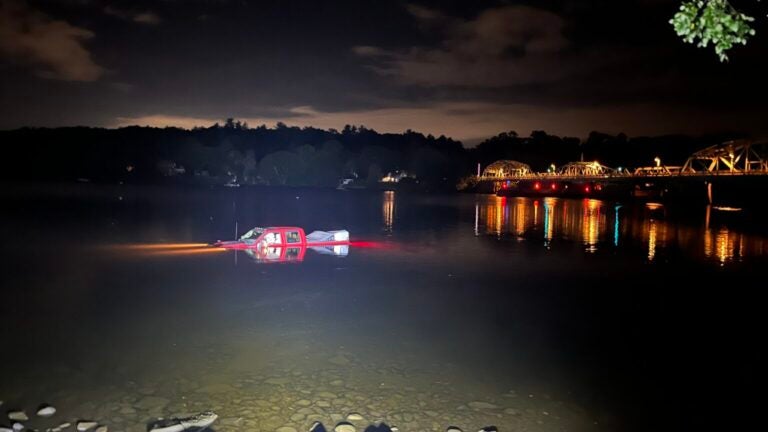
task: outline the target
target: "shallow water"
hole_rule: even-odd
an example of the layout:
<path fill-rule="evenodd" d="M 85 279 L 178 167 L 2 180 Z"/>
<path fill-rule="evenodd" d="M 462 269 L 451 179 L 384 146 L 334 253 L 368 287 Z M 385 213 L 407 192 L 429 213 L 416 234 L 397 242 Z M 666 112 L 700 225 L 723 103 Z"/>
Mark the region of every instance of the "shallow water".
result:
<path fill-rule="evenodd" d="M 357 430 L 377 421 L 398 426 L 402 431 L 441 430 L 452 424 L 471 431 L 493 424 L 501 430 L 559 431 L 688 429 L 720 422 L 731 427 L 748 417 L 749 400 L 741 396 L 759 370 L 758 342 L 763 325 L 758 298 L 768 247 L 760 215 L 702 207 L 680 209 L 585 200 L 519 199 L 480 195 L 433 195 L 293 189 L 185 189 L 84 185 L 4 185 L 2 225 L 2 377 L 0 384 L 1 409 L 24 407 L 29 414 L 44 401 L 60 410 L 53 419 L 28 425 L 42 428 L 79 418 L 95 419 L 114 430 L 141 431 L 152 418 L 185 415 L 213 408 L 220 416 L 214 430 L 273 430 L 286 425 L 304 431 L 316 419 L 330 428 L 352 411 L 363 415 Z M 253 226 L 294 225 L 308 229 L 348 229 L 356 243 L 343 258 L 308 251 L 301 262 L 260 264 L 245 254 L 206 248 L 205 242 L 233 238 L 236 222 L 241 233 Z"/>

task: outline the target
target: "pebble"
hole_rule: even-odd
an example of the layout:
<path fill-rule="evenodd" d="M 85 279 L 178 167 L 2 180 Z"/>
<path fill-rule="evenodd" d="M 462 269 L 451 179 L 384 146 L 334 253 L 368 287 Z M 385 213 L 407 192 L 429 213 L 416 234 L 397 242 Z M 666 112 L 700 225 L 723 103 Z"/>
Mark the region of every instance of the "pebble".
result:
<path fill-rule="evenodd" d="M 147 410 L 158 409 L 162 409 L 169 404 L 169 400 L 165 398 L 156 396 L 145 396 L 136 403 L 135 406 L 140 409 Z"/>
<path fill-rule="evenodd" d="M 351 424 L 346 422 L 341 422 L 336 425 L 334 429 L 334 432 L 356 432 L 356 431 L 355 427 Z"/>
<path fill-rule="evenodd" d="M 453 426 L 449 426 L 446 430 L 446 432 L 463 432 L 460 428 Z"/>
<path fill-rule="evenodd" d="M 470 408 L 478 410 L 483 409 L 493 409 L 498 408 L 498 406 L 494 404 L 486 402 L 478 401 L 474 401 L 467 404 Z"/>
<path fill-rule="evenodd" d="M 103 425 L 96 428 L 95 432 L 108 432 L 108 427 L 105 425 Z"/>
<path fill-rule="evenodd" d="M 340 355 L 338 355 L 333 357 L 328 360 L 331 363 L 336 365 L 343 366 L 350 364 L 350 360 L 345 357 L 346 356 Z"/>
<path fill-rule="evenodd" d="M 96 427 L 98 426 L 98 423 L 93 421 L 78 421 L 76 427 L 78 431 L 83 432 Z"/>
<path fill-rule="evenodd" d="M 8 413 L 8 416 L 9 420 L 16 421 L 26 421 L 29 419 L 27 415 L 24 411 L 13 411 Z"/>
<path fill-rule="evenodd" d="M 354 421 L 361 421 L 365 418 L 360 414 L 355 412 L 351 413 L 349 413 L 346 418 L 346 420 L 351 422 Z"/>
<path fill-rule="evenodd" d="M 59 425 L 58 428 L 63 429 L 70 427 L 72 425 L 68 422 L 66 422 Z"/>
<path fill-rule="evenodd" d="M 24 429 L 24 425 L 23 424 L 19 422 L 15 422 L 12 426 L 13 430 L 18 432 Z"/>
<path fill-rule="evenodd" d="M 13 429 L 6 427 L 4 427 L 0 426 L 0 432 L 14 432 Z"/>
<path fill-rule="evenodd" d="M 37 411 L 37 415 L 43 417 L 49 417 L 55 414 L 56 413 L 56 409 L 52 406 L 48 405 L 44 405 Z"/>

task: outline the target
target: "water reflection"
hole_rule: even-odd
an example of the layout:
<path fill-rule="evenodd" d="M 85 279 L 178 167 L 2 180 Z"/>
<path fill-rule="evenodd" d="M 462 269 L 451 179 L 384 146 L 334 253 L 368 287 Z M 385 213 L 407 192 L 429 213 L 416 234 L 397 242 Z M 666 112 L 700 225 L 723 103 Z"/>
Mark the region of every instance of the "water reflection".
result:
<path fill-rule="evenodd" d="M 691 256 L 716 261 L 722 264 L 741 261 L 743 257 L 768 255 L 766 238 L 738 233 L 717 218 L 723 213 L 707 207 L 701 216 L 704 227 L 694 221 L 687 224 L 670 221 L 665 206 L 651 202 L 644 206 L 625 206 L 610 204 L 597 200 L 570 200 L 553 198 L 535 199 L 488 196 L 478 198 L 474 211 L 474 235 L 489 234 L 500 237 L 506 234 L 521 238 L 542 239 L 545 247 L 551 248 L 554 240 L 564 240 L 582 244 L 586 253 L 595 253 L 601 248 L 618 248 L 643 247 L 647 261 L 655 261 L 673 249 L 679 249 Z M 719 225 L 711 227 L 713 218 Z"/>
<path fill-rule="evenodd" d="M 382 204 L 382 213 L 383 223 L 385 231 L 391 233 L 393 229 L 395 209 L 395 191 L 385 191 L 384 194 Z"/>

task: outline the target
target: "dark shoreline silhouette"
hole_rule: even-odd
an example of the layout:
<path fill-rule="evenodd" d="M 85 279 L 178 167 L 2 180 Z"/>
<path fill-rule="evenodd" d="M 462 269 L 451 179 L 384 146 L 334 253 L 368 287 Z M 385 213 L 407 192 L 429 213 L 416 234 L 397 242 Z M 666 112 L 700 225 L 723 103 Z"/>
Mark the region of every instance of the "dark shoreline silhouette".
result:
<path fill-rule="evenodd" d="M 538 171 L 546 171 L 551 164 L 559 165 L 576 160 L 597 160 L 609 166 L 635 167 L 652 165 L 654 158 L 659 157 L 668 165 L 680 164 L 694 151 L 744 134 L 726 133 L 695 137 L 675 135 L 652 137 L 631 137 L 592 132 L 586 140 L 550 135 L 543 131 L 534 131 L 526 138 L 514 132 L 505 132 L 484 141 L 472 148 L 465 148 L 461 142 L 444 136 L 434 137 L 409 130 L 400 134 L 380 133 L 362 126 L 346 126 L 343 130 L 289 127 L 279 122 L 275 128 L 251 127 L 229 118 L 225 124 L 189 130 L 177 128 L 126 127 L 117 129 L 83 127 L 25 128 L 0 132 L 6 155 L 0 163 L 0 180 L 25 181 L 83 181 L 101 183 L 247 185 L 336 187 L 342 179 L 348 179 L 357 187 L 376 187 L 383 176 L 393 173 L 408 173 L 400 186 L 431 190 L 454 190 L 458 180 L 497 160 L 510 159 L 525 162 Z"/>

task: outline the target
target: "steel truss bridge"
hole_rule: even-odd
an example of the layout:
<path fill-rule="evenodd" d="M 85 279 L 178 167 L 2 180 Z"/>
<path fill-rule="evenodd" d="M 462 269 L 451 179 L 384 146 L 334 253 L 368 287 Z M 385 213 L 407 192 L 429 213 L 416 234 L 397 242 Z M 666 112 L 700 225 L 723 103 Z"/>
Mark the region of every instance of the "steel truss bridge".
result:
<path fill-rule="evenodd" d="M 632 170 L 611 168 L 596 162 L 572 162 L 564 165 L 551 172 L 532 172 L 525 164 L 515 161 L 498 161 L 488 166 L 477 181 L 534 180 L 606 180 L 635 179 L 653 177 L 701 177 L 724 176 L 749 176 L 768 175 L 768 142 L 755 142 L 748 140 L 734 140 L 703 149 L 692 154 L 682 166 L 664 166 L 657 158 L 657 166 L 641 167 Z"/>

